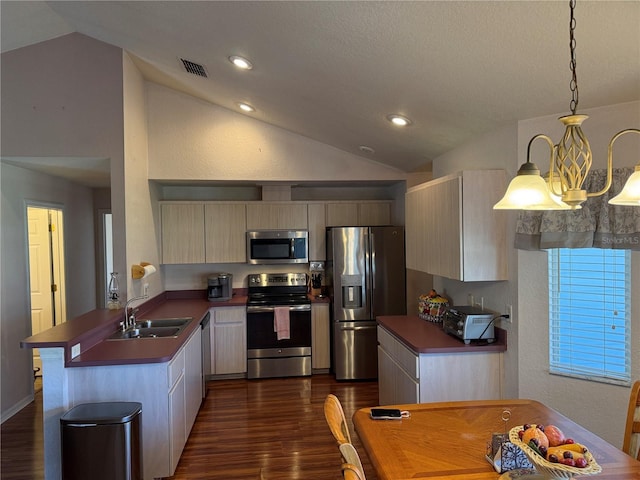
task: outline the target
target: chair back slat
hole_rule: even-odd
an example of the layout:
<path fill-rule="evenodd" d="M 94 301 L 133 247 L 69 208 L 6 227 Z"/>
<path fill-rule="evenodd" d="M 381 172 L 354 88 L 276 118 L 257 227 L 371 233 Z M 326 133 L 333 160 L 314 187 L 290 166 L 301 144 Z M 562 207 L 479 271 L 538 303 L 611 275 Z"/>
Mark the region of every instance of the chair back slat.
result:
<path fill-rule="evenodd" d="M 625 431 L 622 450 L 626 453 L 640 460 L 640 381 L 636 381 L 632 387 L 630 395 L 625 427 Z"/>
<path fill-rule="evenodd" d="M 366 480 L 361 470 L 359 470 L 357 466 L 350 464 L 346 463 L 342 465 L 342 471 L 344 480 Z"/>
<path fill-rule="evenodd" d="M 353 465 L 357 467 L 364 480 L 364 469 L 359 455 L 357 451 L 354 446 L 350 443 L 344 443 L 339 445 L 339 449 L 343 458 L 344 463 Z"/>
<path fill-rule="evenodd" d="M 351 438 L 343 409 L 339 400 L 335 395 L 330 394 L 325 398 L 324 408 L 324 412 L 327 423 L 334 437 L 338 443 L 338 445 L 345 443 L 351 443 Z"/>

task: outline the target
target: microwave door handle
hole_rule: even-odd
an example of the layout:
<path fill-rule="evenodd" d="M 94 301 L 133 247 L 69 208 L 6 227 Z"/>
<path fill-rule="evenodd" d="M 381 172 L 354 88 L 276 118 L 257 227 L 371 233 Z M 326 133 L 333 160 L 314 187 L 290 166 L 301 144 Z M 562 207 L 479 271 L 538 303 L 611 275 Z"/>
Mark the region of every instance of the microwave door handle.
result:
<path fill-rule="evenodd" d="M 291 240 L 290 238 L 290 257 L 288 257 L 292 259 L 295 258 L 295 245 L 293 237 Z"/>

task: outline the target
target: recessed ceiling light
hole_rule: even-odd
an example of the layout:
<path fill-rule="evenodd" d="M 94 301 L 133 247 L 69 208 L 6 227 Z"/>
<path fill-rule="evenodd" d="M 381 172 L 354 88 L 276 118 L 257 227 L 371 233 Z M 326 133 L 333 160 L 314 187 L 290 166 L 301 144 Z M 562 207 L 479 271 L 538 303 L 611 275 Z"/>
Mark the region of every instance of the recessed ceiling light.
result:
<path fill-rule="evenodd" d="M 240 56 L 234 55 L 228 57 L 229 61 L 235 65 L 237 67 L 241 69 L 249 70 L 253 67 L 251 62 L 245 58 Z"/>
<path fill-rule="evenodd" d="M 400 126 L 406 126 L 411 124 L 412 123 L 410 119 L 401 115 L 395 114 L 391 114 L 387 116 L 388 120 L 395 125 Z"/>
<path fill-rule="evenodd" d="M 255 110 L 255 108 L 254 107 L 247 103 L 239 102 L 238 105 L 240 109 L 246 112 L 254 112 Z"/>
<path fill-rule="evenodd" d="M 365 145 L 361 145 L 360 147 L 359 145 L 359 150 L 367 154 L 374 154 L 375 152 L 375 150 L 374 149 L 370 147 Z"/>

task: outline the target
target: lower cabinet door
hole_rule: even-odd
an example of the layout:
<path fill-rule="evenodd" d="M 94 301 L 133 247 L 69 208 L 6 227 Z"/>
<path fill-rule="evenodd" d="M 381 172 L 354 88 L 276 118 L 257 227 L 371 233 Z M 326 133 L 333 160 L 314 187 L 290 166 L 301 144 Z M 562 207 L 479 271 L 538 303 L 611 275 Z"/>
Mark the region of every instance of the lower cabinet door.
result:
<path fill-rule="evenodd" d="M 183 374 L 173 387 L 169 393 L 169 411 L 170 433 L 169 437 L 170 441 L 171 468 L 171 472 L 175 471 L 185 444 L 187 439 L 186 424 L 186 417 L 185 410 L 186 406 L 185 397 L 185 378 Z"/>
<path fill-rule="evenodd" d="M 236 324 L 229 324 L 227 325 L 215 325 L 215 346 L 214 350 L 215 360 L 215 375 L 246 373 L 246 335 L 244 326 Z"/>
<path fill-rule="evenodd" d="M 395 404 L 412 404 L 420 402 L 419 396 L 420 386 L 416 380 L 398 367 L 395 377 L 396 385 L 395 384 L 396 395 Z"/>
<path fill-rule="evenodd" d="M 394 378 L 397 367 L 394 361 L 382 347 L 378 346 L 378 377 L 379 399 L 379 405 L 388 405 L 395 404 L 395 383 Z"/>

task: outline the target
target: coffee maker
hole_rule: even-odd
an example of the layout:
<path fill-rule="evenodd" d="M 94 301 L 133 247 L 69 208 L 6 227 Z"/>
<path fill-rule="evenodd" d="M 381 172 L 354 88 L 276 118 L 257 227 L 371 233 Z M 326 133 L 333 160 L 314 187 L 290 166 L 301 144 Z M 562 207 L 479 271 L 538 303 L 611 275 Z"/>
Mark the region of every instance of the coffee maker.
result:
<path fill-rule="evenodd" d="M 232 274 L 228 273 L 219 272 L 210 275 L 208 278 L 208 301 L 226 301 L 232 299 Z"/>

